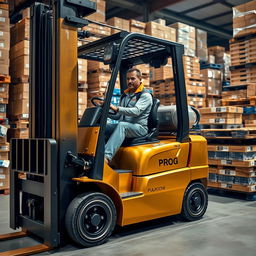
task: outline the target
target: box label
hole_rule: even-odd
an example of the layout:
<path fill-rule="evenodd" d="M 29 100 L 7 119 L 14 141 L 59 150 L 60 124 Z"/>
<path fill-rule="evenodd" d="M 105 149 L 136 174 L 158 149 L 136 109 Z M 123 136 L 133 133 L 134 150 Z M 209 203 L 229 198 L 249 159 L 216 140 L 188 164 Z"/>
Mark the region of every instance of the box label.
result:
<path fill-rule="evenodd" d="M 220 151 L 229 151 L 229 147 L 227 146 L 217 146 L 217 150 Z"/>
<path fill-rule="evenodd" d="M 6 179 L 6 175 L 4 174 L 0 174 L 0 179 L 3 179 L 1 180 Z"/>

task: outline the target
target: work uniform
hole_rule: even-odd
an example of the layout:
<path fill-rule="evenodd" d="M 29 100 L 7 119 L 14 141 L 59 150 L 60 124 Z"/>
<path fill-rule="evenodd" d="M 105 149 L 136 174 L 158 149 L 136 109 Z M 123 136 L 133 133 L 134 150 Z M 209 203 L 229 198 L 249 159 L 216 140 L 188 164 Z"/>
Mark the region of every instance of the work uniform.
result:
<path fill-rule="evenodd" d="M 118 124 L 112 124 L 108 123 L 106 127 L 106 136 L 110 136 L 110 137 L 105 147 L 105 158 L 112 160 L 113 157 L 122 144 L 125 138 L 134 138 L 144 136 L 148 133 L 148 117 L 152 107 L 153 102 L 151 94 L 146 91 L 142 83 L 133 94 L 129 92 L 129 88 L 124 91 L 124 97 L 121 97 L 118 109 L 118 113 L 115 115 L 111 115 L 110 118 L 115 120 L 119 120 Z M 138 93 L 140 95 L 138 98 Z"/>

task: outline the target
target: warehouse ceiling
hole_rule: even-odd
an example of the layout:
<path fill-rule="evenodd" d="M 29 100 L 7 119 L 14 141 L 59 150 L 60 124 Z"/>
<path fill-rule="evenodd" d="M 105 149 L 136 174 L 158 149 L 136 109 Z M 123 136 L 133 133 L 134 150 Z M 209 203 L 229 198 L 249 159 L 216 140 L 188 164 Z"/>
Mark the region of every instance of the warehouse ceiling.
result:
<path fill-rule="evenodd" d="M 228 48 L 228 41 L 232 36 L 232 7 L 238 5 L 246 3 L 252 0 L 136 0 L 106 0 L 107 5 L 106 16 L 107 19 L 114 17 L 119 17 L 129 19 L 134 18 L 143 21 L 149 21 L 160 18 L 165 19 L 168 25 L 177 22 L 182 22 L 207 31 L 208 33 L 208 46 L 221 45 Z"/>

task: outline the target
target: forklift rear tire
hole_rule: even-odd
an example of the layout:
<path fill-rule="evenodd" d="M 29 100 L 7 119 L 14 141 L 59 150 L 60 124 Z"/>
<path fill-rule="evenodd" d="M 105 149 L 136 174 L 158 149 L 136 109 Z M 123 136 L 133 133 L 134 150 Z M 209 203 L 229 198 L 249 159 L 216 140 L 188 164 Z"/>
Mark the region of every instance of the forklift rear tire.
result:
<path fill-rule="evenodd" d="M 204 185 L 200 183 L 191 183 L 187 188 L 184 196 L 181 217 L 187 221 L 193 221 L 201 219 L 204 214 L 205 214 L 208 204 L 208 194 L 206 189 Z"/>
<path fill-rule="evenodd" d="M 112 233 L 116 223 L 116 211 L 115 206 L 113 202 L 109 197 L 104 194 L 96 192 L 88 192 L 90 193 L 85 193 L 78 196 L 73 199 L 68 207 L 65 218 L 65 222 L 67 231 L 70 237 L 77 243 L 83 246 L 88 247 L 99 245 L 105 242 Z"/>

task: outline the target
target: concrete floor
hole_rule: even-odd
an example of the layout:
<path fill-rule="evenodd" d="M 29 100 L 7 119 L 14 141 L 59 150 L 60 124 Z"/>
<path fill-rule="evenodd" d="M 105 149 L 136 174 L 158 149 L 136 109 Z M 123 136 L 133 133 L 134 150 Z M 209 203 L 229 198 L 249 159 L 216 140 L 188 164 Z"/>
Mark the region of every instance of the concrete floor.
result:
<path fill-rule="evenodd" d="M 108 255 L 115 256 L 184 256 L 242 256 L 256 256 L 256 202 L 224 197 L 213 195 L 209 195 L 209 204 L 207 212 L 202 220 L 195 222 L 182 222 L 176 217 L 170 217 L 123 228 L 115 232 L 108 242 L 100 246 L 92 248 L 80 248 L 73 244 L 65 246 L 65 247 L 54 251 L 37 254 L 38 255 L 73 256 L 100 256 Z M 9 197 L 0 195 L 0 233 L 13 232 L 8 228 L 9 219 L 8 215 Z M 0 252 L 9 248 L 14 248 L 27 245 L 28 246 L 37 244 L 29 238 L 19 240 L 10 242 L 0 242 Z"/>

